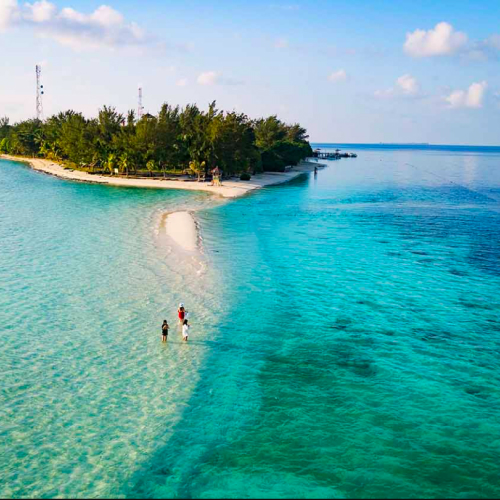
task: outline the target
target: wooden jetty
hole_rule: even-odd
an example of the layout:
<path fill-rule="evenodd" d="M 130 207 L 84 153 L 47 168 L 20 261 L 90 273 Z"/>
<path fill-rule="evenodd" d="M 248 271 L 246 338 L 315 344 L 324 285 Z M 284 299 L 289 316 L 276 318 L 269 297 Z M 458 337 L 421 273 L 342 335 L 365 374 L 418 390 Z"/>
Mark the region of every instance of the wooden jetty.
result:
<path fill-rule="evenodd" d="M 336 160 L 343 158 L 356 158 L 357 156 L 356 154 L 352 153 L 341 153 L 339 149 L 338 149 L 334 152 L 329 151 L 329 152 L 322 151 L 319 149 L 317 149 L 313 151 L 313 157 L 321 159 Z"/>

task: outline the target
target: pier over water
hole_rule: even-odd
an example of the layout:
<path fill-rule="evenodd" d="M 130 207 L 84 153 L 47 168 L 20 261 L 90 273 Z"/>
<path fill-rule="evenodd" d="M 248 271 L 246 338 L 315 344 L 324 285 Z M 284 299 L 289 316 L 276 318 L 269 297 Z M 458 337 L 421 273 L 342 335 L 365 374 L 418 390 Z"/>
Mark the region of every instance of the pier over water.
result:
<path fill-rule="evenodd" d="M 319 149 L 317 149 L 313 151 L 313 157 L 321 159 L 337 160 L 343 158 L 356 158 L 358 154 L 350 153 L 341 153 L 339 149 L 333 152 L 331 151 L 322 151 Z"/>

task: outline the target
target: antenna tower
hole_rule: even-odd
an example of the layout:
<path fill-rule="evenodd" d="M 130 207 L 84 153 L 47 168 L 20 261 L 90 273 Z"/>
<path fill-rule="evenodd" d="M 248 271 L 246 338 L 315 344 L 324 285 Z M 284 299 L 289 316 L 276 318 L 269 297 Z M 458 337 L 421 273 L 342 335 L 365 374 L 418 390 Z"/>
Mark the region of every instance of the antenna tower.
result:
<path fill-rule="evenodd" d="M 44 93 L 43 86 L 41 83 L 41 66 L 36 64 L 36 116 L 38 120 L 43 120 L 43 106 L 42 97 Z"/>
<path fill-rule="evenodd" d="M 144 110 L 143 103 L 143 96 L 142 87 L 139 87 L 138 92 L 138 118 L 139 120 L 142 118 Z"/>

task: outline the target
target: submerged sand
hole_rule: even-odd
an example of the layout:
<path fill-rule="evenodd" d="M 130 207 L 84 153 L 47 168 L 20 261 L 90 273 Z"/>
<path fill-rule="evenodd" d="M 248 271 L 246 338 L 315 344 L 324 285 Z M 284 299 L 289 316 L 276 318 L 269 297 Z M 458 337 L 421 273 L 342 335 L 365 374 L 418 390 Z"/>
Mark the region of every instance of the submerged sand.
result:
<path fill-rule="evenodd" d="M 169 189 L 179 189 L 209 192 L 227 198 L 233 198 L 241 196 L 253 190 L 267 186 L 287 182 L 304 173 L 313 171 L 315 167 L 321 168 L 326 165 L 314 162 L 304 162 L 283 173 L 269 173 L 254 175 L 250 181 L 242 181 L 238 179 L 225 180 L 222 186 L 212 186 L 207 183 L 193 181 L 138 178 L 130 178 L 96 175 L 76 170 L 67 169 L 53 161 L 42 159 L 18 157 L 7 155 L 0 155 L 1 158 L 28 163 L 33 169 L 64 179 L 82 182 L 104 184 L 115 186 Z"/>

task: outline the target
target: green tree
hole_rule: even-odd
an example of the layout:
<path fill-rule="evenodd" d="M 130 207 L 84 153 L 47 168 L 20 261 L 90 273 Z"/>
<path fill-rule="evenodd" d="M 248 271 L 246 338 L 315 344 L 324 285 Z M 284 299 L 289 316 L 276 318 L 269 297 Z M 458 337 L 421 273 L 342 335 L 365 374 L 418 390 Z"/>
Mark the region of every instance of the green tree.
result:
<path fill-rule="evenodd" d="M 0 140 L 0 153 L 1 153 L 5 154 L 10 152 L 10 142 L 8 138 L 6 137 L 5 137 Z"/>
<path fill-rule="evenodd" d="M 206 165 L 206 161 L 198 161 L 194 160 L 189 163 L 189 167 L 194 173 L 198 175 L 198 181 L 202 180 L 201 179 L 201 175 L 205 172 Z"/>
<path fill-rule="evenodd" d="M 157 120 L 157 130 L 155 157 L 164 170 L 167 168 L 175 169 L 187 163 L 188 156 L 182 141 L 181 112 L 179 106 L 173 107 L 165 103 L 161 108 Z"/>
<path fill-rule="evenodd" d="M 42 121 L 35 119 L 30 119 L 15 125 L 11 135 L 11 150 L 16 154 L 28 156 L 36 156 L 39 151 L 41 136 Z"/>
<path fill-rule="evenodd" d="M 286 126 L 275 116 L 271 116 L 265 119 L 261 119 L 254 122 L 254 128 L 256 145 L 261 151 L 265 151 L 273 147 L 277 142 L 285 139 L 287 134 Z"/>
<path fill-rule="evenodd" d="M 156 117 L 148 114 L 137 120 L 134 111 L 129 111 L 126 116 L 109 106 L 104 106 L 95 118 L 87 118 L 80 113 L 70 110 L 54 115 L 44 122 L 31 119 L 11 125 L 8 118 L 0 118 L 0 151 L 29 156 L 40 156 L 57 161 L 63 161 L 75 168 L 103 169 L 112 176 L 116 168 L 127 175 L 145 167 L 151 174 L 160 168 L 166 177 L 167 169 L 190 169 L 197 173 L 199 180 L 217 165 L 228 175 L 238 175 L 242 173 L 256 173 L 263 170 L 284 170 L 287 165 L 294 165 L 312 154 L 306 130 L 298 124 L 287 125 L 275 116 L 252 121 L 245 114 L 233 112 L 226 113 L 218 109 L 215 101 L 209 104 L 208 111 L 202 111 L 195 105 L 187 105 L 184 109 L 164 103 Z"/>
<path fill-rule="evenodd" d="M 11 129 L 9 117 L 3 117 L 1 118 L 0 119 L 0 139 L 2 139 L 6 138 L 9 134 Z"/>
<path fill-rule="evenodd" d="M 294 124 L 286 127 L 286 140 L 296 143 L 307 143 L 307 139 L 310 137 L 307 134 L 307 130 L 303 128 L 300 124 Z"/>
<path fill-rule="evenodd" d="M 105 163 L 105 170 L 109 172 L 110 176 L 114 174 L 114 170 L 116 167 L 116 156 L 113 154 L 109 154 L 109 155 L 106 162 Z"/>
<path fill-rule="evenodd" d="M 158 153 L 157 136 L 157 118 L 150 115 L 146 115 L 136 124 L 135 136 L 132 143 L 136 162 L 142 167 L 146 166 L 147 162 L 156 158 Z"/>
<path fill-rule="evenodd" d="M 151 178 L 153 175 L 154 170 L 155 172 L 156 165 L 154 160 L 149 160 L 146 165 L 147 169 L 150 174 Z"/>
<path fill-rule="evenodd" d="M 94 157 L 95 152 L 94 148 L 95 132 L 95 128 L 92 130 L 89 123 L 81 113 L 68 112 L 60 122 L 57 134 L 57 138 L 54 142 L 54 152 L 56 155 L 59 150 L 62 157 L 69 160 L 78 166 L 86 165 L 91 163 Z"/>
<path fill-rule="evenodd" d="M 210 142 L 206 132 L 207 116 L 199 110 L 196 105 L 188 105 L 182 112 L 180 116 L 181 132 L 181 147 L 185 155 L 186 162 L 185 166 L 191 167 L 192 162 L 196 169 L 203 163 L 206 168 L 206 160 L 209 155 Z"/>
<path fill-rule="evenodd" d="M 129 159 L 128 155 L 125 153 L 121 155 L 121 156 L 118 163 L 118 166 L 120 173 L 126 173 L 127 177 L 129 174 Z"/>

